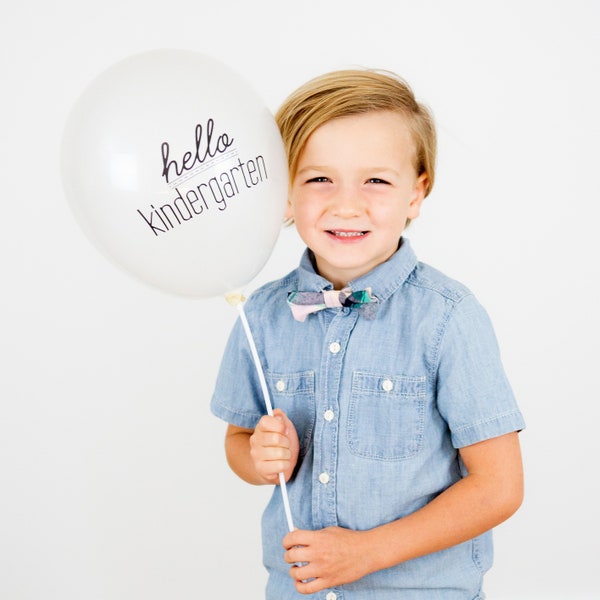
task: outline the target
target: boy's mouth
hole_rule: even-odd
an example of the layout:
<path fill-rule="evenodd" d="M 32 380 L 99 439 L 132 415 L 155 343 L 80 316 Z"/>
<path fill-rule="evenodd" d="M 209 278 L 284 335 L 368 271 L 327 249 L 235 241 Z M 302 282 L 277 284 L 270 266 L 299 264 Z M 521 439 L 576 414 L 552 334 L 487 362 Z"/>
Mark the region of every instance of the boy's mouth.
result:
<path fill-rule="evenodd" d="M 327 230 L 327 233 L 336 237 L 345 238 L 356 238 L 361 237 L 367 234 L 367 231 L 357 231 L 335 230 Z"/>

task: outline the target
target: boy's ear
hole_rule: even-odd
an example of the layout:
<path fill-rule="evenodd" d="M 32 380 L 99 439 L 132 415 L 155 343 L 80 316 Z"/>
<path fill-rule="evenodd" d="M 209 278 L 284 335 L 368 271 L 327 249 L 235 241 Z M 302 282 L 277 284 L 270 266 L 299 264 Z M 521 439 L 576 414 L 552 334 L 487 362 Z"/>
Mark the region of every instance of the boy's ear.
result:
<path fill-rule="evenodd" d="M 428 185 L 428 177 L 426 173 L 422 173 L 417 179 L 413 193 L 413 197 L 409 205 L 408 219 L 414 219 L 419 216 L 421 207 L 427 191 Z"/>
<path fill-rule="evenodd" d="M 286 206 L 285 216 L 285 220 L 288 221 L 294 217 L 292 205 L 290 199 L 288 198 Z"/>

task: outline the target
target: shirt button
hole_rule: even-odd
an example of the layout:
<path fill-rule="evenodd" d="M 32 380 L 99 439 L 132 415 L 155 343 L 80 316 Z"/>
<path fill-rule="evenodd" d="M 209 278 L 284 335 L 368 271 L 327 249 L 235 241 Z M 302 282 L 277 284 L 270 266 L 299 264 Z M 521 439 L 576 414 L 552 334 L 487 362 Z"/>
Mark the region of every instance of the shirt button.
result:
<path fill-rule="evenodd" d="M 333 410 L 329 409 L 324 412 L 324 415 L 323 415 L 326 421 L 332 421 L 334 417 L 334 413 Z"/>
<path fill-rule="evenodd" d="M 276 386 L 277 391 L 281 392 L 285 390 L 286 386 L 285 382 L 282 380 L 280 380 L 276 382 Z"/>
<path fill-rule="evenodd" d="M 341 345 L 337 342 L 332 342 L 329 346 L 329 351 L 334 354 L 335 354 L 339 353 L 341 349 Z"/>
<path fill-rule="evenodd" d="M 336 593 L 332 592 L 329 592 L 326 596 L 326 600 L 336 600 L 337 598 L 337 597 Z"/>
<path fill-rule="evenodd" d="M 325 472 L 324 472 L 319 475 L 319 480 L 322 484 L 326 484 L 328 483 L 330 479 L 329 475 Z"/>
<path fill-rule="evenodd" d="M 391 380 L 387 379 L 382 382 L 382 387 L 384 391 L 388 392 L 392 390 L 394 386 L 393 382 Z"/>

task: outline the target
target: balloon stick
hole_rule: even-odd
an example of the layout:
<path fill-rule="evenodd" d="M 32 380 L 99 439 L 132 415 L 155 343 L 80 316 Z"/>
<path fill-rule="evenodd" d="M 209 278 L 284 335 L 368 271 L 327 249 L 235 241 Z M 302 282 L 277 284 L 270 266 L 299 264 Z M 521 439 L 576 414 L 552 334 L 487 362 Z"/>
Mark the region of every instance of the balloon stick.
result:
<path fill-rule="evenodd" d="M 269 393 L 263 371 L 249 324 L 247 320 L 243 306 L 245 299 L 243 294 L 231 293 L 226 295 L 226 299 L 228 303 L 237 308 L 244 328 L 259 379 L 267 412 L 270 416 L 274 415 Z M 290 532 L 295 529 L 292 518 L 284 473 L 280 471 L 279 476 L 280 486 L 288 528 Z"/>

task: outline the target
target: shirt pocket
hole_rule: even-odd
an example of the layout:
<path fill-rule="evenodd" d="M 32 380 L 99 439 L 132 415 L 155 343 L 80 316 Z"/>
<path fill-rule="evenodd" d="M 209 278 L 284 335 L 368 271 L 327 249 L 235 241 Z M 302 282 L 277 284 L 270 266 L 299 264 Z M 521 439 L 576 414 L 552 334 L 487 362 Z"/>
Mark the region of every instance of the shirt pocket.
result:
<path fill-rule="evenodd" d="M 282 409 L 293 423 L 297 431 L 300 444 L 300 455 L 304 456 L 311 441 L 315 418 L 315 371 L 301 371 L 303 372 L 287 373 L 267 372 L 265 376 L 271 394 L 273 407 Z"/>
<path fill-rule="evenodd" d="M 347 424 L 348 441 L 350 452 L 357 456 L 380 460 L 404 460 L 415 456 L 422 448 L 425 424 L 426 394 L 426 376 L 384 375 L 362 372 L 354 372 L 353 377 Z"/>

